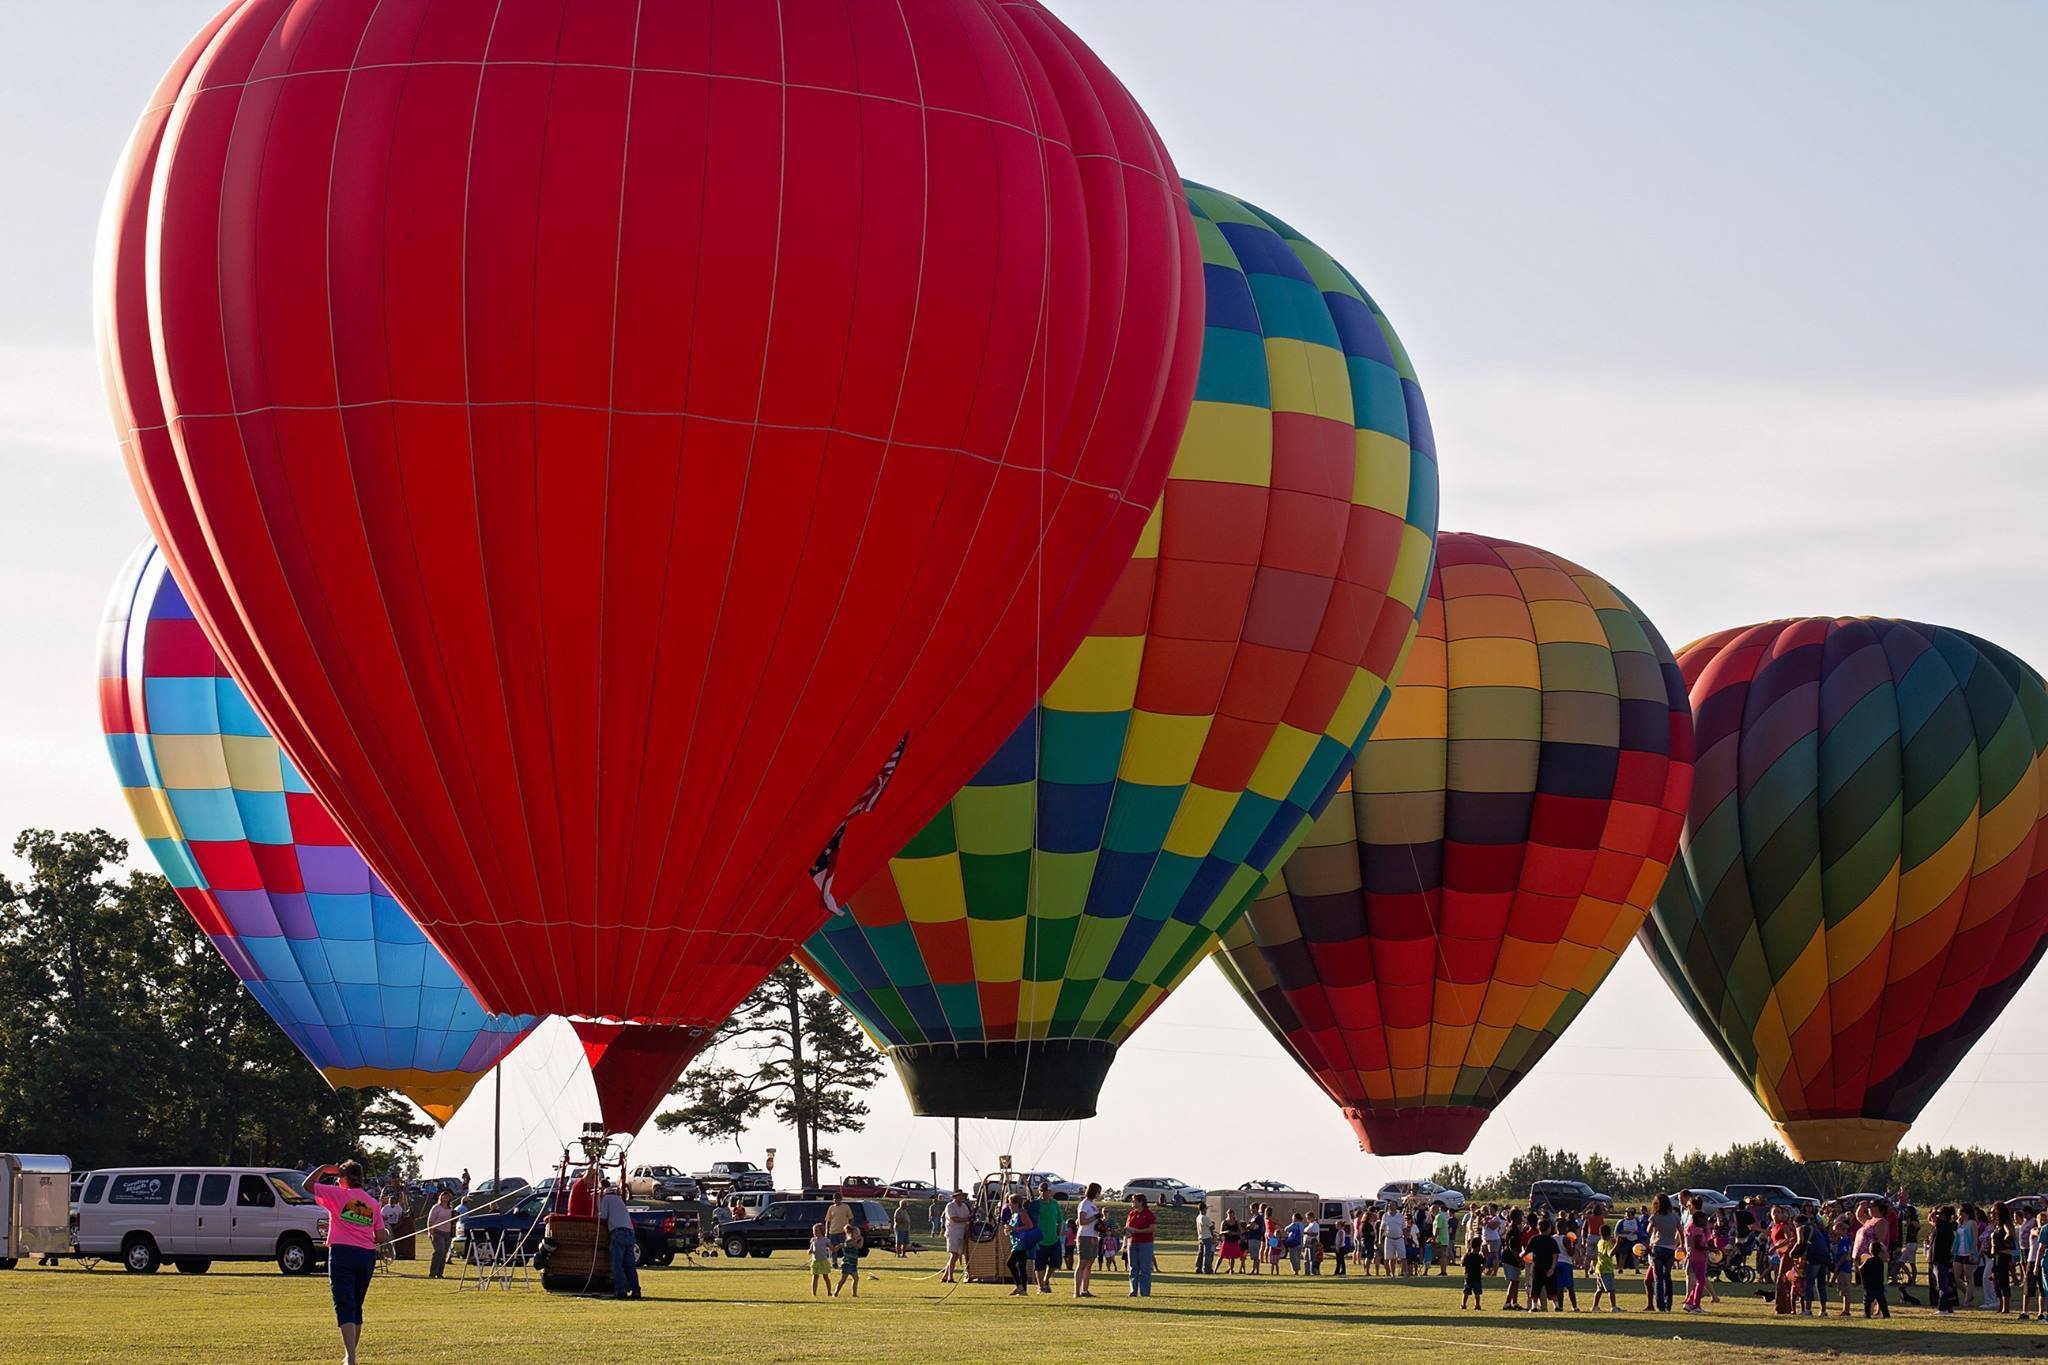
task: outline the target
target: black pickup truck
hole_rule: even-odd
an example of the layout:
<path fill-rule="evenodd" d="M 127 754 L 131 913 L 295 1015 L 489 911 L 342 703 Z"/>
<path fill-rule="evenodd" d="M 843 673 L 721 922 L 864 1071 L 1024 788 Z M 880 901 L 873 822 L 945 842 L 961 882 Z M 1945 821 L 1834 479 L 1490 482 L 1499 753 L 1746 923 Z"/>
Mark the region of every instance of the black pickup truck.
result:
<path fill-rule="evenodd" d="M 829 1200 L 796 1200 L 769 1204 L 756 1217 L 727 1221 L 720 1230 L 720 1248 L 725 1256 L 766 1258 L 774 1250 L 807 1250 L 815 1225 L 825 1223 Z M 880 1202 L 873 1200 L 848 1200 L 854 1224 L 864 1231 L 863 1257 L 878 1245 L 891 1246 L 893 1234 L 890 1215 Z"/>

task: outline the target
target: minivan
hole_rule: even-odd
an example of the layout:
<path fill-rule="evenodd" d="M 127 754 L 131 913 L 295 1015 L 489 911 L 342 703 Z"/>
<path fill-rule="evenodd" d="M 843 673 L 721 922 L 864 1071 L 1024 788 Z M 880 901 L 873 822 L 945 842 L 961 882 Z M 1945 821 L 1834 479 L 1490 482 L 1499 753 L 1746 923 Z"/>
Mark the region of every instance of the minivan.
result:
<path fill-rule="evenodd" d="M 294 1183 L 295 1172 L 264 1168 L 222 1167 L 116 1167 L 89 1172 L 77 1210 L 77 1250 L 82 1257 L 118 1258 L 129 1273 L 154 1273 L 166 1259 L 186 1274 L 204 1274 L 215 1260 L 274 1260 L 283 1274 L 302 1275 L 316 1271 L 326 1260 L 328 1223 L 325 1212 Z"/>

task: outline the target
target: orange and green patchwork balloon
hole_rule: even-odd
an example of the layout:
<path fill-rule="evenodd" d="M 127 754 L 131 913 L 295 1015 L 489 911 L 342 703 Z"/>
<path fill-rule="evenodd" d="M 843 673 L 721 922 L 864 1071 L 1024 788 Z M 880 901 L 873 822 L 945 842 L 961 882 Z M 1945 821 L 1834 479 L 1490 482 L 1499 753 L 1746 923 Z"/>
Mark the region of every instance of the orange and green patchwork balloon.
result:
<path fill-rule="evenodd" d="M 1117 1046 L 1201 959 L 1334 792 L 1412 637 L 1431 559 L 1438 501 L 1434 450 L 1421 393 L 1395 332 L 1349 272 L 1282 222 L 1221 192 L 1188 186 L 1206 275 L 1207 321 L 1198 392 L 1165 492 L 1115 592 L 1034 716 L 799 956 L 889 1048 L 918 1113 L 1055 1119 L 1088 1116 Z"/>

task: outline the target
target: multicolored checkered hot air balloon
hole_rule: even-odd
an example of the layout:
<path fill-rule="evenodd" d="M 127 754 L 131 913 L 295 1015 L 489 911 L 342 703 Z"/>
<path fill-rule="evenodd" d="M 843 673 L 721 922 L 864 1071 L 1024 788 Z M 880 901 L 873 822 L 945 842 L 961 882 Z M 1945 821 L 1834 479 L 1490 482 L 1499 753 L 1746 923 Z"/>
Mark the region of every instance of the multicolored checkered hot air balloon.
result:
<path fill-rule="evenodd" d="M 1799 1160 L 1886 1161 L 1922 1108 L 2022 985 L 2048 946 L 2048 697 L 2040 675 L 1999 646 L 1957 630 L 1895 619 L 1809 618 L 1744 627 L 1704 638 L 1679 654 L 1698 724 L 1699 763 L 1678 861 L 1641 938 L 1669 984 L 1738 1076 L 1750 1087 Z"/>
<path fill-rule="evenodd" d="M 1197 397 L 1162 500 L 1108 605 L 1035 714 L 955 797 L 798 955 L 887 1046 L 918 1113 L 1050 1120 L 1090 1115 L 1117 1047 L 1201 958 L 1333 792 L 1413 633 L 1433 544 L 1438 499 L 1434 447 L 1420 390 L 1393 329 L 1349 272 L 1282 222 L 1223 193 L 1189 185 L 1206 275 L 1207 323 Z"/>
<path fill-rule="evenodd" d="M 160 553 L 151 545 L 131 559 L 110 600 L 101 649 L 100 707 L 109 753 L 145 841 L 184 905 L 241 981 L 332 1085 L 394 1088 L 444 1124 L 482 1076 L 536 1026 L 534 1017 L 488 1015 L 334 824 L 208 644 Z"/>
<path fill-rule="evenodd" d="M 1598 576 L 1540 549 L 1465 533 L 1444 533 L 1419 635 L 1391 702 L 1353 767 L 1350 790 L 1335 800 L 1226 940 L 1217 962 L 1280 1041 L 1344 1110 L 1369 1153 L 1464 1152 L 1486 1117 L 1546 1053 L 1608 974 L 1657 895 L 1676 845 L 1692 771 L 1693 729 L 1679 672 L 1657 631 L 1635 606 Z"/>

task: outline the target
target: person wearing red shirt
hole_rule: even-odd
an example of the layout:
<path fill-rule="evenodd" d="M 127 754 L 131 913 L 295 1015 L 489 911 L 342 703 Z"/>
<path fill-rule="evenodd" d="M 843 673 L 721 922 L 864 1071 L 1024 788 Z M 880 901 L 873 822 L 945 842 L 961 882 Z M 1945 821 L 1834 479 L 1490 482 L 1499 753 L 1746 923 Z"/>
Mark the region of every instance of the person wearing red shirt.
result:
<path fill-rule="evenodd" d="M 1130 1287 L 1128 1297 L 1150 1297 L 1155 1260 L 1154 1231 L 1157 1220 L 1156 1214 L 1150 1209 L 1146 1195 L 1133 1195 L 1134 1206 L 1125 1223 L 1130 1261 Z"/>

